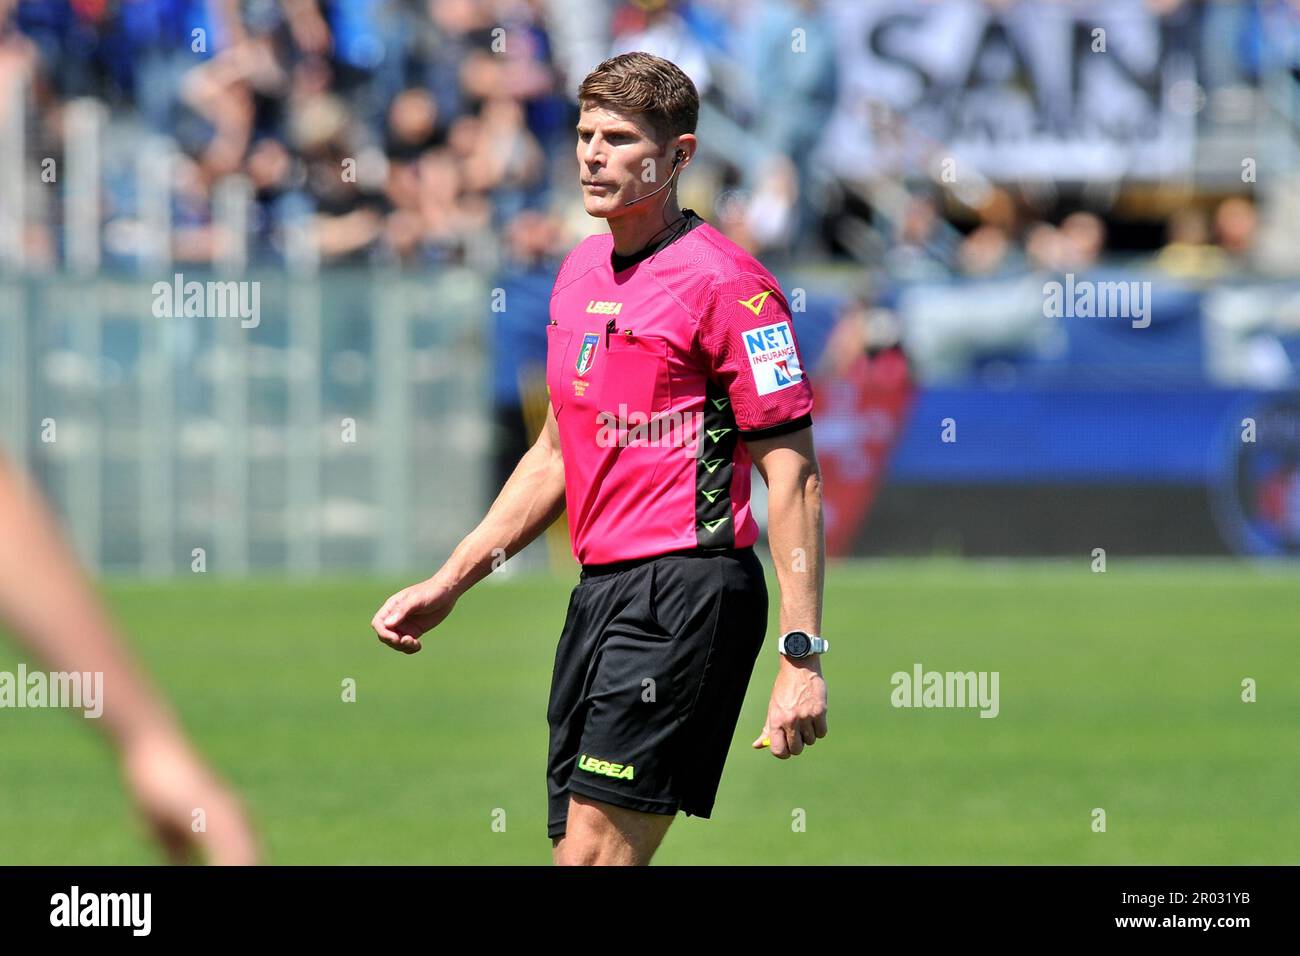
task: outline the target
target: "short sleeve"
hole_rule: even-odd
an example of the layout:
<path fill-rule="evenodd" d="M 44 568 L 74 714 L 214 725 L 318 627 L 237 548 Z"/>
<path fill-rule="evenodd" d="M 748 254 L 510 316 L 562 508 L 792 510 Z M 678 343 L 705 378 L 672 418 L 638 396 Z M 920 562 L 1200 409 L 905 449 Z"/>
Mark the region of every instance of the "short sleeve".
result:
<path fill-rule="evenodd" d="M 706 299 L 695 338 L 711 377 L 726 389 L 742 439 L 769 438 L 808 427 L 812 422 L 813 393 L 802 360 L 789 307 L 777 283 L 770 277 L 749 273 L 717 280 Z"/>

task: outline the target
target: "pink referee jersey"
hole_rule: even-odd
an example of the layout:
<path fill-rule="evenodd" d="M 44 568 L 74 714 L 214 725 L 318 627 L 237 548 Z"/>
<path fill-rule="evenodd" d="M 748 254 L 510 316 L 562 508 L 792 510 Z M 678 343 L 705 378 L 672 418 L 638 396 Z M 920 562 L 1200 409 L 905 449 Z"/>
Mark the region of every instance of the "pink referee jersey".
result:
<path fill-rule="evenodd" d="M 642 259 L 615 272 L 611 259 L 613 240 L 608 234 L 589 237 L 568 254 L 559 271 L 551 298 L 546 385 L 558 424 L 565 470 L 567 510 L 574 556 L 583 565 L 602 564 L 693 548 L 718 549 L 751 546 L 759 533 L 750 508 L 751 459 L 742 439 L 770 437 L 810 426 L 813 395 L 801 358 L 788 305 L 775 279 L 756 259 L 686 209 L 692 228 Z"/>

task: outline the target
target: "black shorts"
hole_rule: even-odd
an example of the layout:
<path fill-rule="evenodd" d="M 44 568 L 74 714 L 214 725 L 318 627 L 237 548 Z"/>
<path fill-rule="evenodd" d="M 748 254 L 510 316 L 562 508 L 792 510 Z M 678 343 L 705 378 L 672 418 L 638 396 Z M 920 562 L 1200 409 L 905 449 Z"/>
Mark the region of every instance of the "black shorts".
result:
<path fill-rule="evenodd" d="M 741 707 L 766 631 L 768 596 L 761 562 L 752 548 L 682 552 L 610 565 L 585 567 L 573 592 L 556 654 L 549 705 L 548 836 L 554 838 L 565 833 L 570 791 L 633 810 L 673 815 L 679 810 L 705 819 L 710 815 Z"/>

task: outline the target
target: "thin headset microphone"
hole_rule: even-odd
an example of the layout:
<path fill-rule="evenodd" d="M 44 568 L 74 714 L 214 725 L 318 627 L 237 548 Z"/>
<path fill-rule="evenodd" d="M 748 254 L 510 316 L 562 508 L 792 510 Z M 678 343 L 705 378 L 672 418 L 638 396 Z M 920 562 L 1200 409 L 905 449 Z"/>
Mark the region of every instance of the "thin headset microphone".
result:
<path fill-rule="evenodd" d="M 674 158 L 672 172 L 668 180 L 661 186 L 652 192 L 645 195 L 625 202 L 624 206 L 629 206 L 633 204 L 652 197 L 672 185 L 674 179 L 677 173 L 677 168 L 684 157 L 684 151 L 678 150 Z"/>

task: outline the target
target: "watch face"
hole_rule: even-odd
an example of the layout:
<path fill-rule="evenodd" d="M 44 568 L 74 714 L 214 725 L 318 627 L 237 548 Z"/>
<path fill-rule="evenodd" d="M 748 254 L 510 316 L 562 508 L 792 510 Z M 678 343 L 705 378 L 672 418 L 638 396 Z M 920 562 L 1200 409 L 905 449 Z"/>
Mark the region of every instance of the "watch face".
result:
<path fill-rule="evenodd" d="M 787 656 L 798 658 L 807 655 L 811 649 L 811 640 L 805 632 L 795 631 L 785 636 L 784 645 Z"/>

